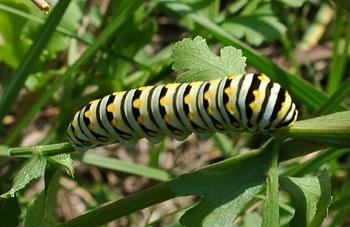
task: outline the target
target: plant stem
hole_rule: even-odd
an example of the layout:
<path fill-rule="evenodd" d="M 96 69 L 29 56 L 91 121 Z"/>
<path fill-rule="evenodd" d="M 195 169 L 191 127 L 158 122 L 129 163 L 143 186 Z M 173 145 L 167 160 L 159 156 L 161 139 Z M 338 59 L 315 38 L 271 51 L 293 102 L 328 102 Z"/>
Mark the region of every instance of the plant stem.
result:
<path fill-rule="evenodd" d="M 39 154 L 43 156 L 51 156 L 60 154 L 69 153 L 74 151 L 74 149 L 70 143 L 66 142 L 64 143 L 55 144 L 47 145 L 42 145 L 27 147 L 22 147 L 10 148 L 9 150 L 10 156 L 19 156 L 28 155 Z"/>
<path fill-rule="evenodd" d="M 277 138 L 273 141 L 273 145 L 272 152 L 273 152 L 270 167 L 267 174 L 266 181 L 266 198 L 264 204 L 264 210 L 262 226 L 264 227 L 273 226 L 279 226 L 279 216 L 278 193 L 278 166 L 279 148 L 281 140 Z"/>

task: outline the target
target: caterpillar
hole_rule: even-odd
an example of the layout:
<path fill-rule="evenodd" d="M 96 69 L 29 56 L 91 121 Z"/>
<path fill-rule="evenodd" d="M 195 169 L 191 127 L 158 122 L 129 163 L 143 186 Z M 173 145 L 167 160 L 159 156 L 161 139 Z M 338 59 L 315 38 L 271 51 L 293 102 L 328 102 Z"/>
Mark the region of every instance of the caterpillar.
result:
<path fill-rule="evenodd" d="M 117 92 L 89 103 L 76 113 L 68 128 L 69 138 L 75 149 L 89 148 L 118 142 L 130 144 L 137 142 L 141 138 L 146 138 L 155 143 L 159 142 L 165 135 L 179 140 L 183 140 L 193 133 L 201 135 L 217 132 L 247 131 L 265 133 L 292 125 L 296 121 L 298 112 L 288 92 L 277 83 L 272 82 L 266 75 L 262 74 L 249 73 L 244 75 L 232 76 L 214 80 L 186 83 L 173 83 L 164 85 L 148 86 L 141 87 L 127 91 Z"/>

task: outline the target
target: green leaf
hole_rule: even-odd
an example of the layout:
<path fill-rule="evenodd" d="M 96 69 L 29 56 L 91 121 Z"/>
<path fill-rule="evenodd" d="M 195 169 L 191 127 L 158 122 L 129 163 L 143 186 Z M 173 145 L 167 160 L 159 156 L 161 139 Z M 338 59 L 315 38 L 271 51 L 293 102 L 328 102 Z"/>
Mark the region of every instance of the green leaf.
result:
<path fill-rule="evenodd" d="M 45 226 L 52 226 L 57 224 L 52 221 L 55 209 L 56 197 L 59 186 L 59 182 L 60 172 L 57 168 L 49 170 L 45 173 L 45 188 L 36 198 L 32 204 L 28 207 L 24 221 L 24 226 L 28 227 Z"/>
<path fill-rule="evenodd" d="M 320 226 L 327 215 L 328 209 L 331 202 L 331 191 L 330 180 L 328 174 L 324 170 L 319 177 L 305 177 L 301 178 L 287 177 L 280 178 L 280 184 L 282 189 L 290 193 L 292 197 L 295 209 L 295 213 L 293 218 L 290 224 L 292 226 Z"/>
<path fill-rule="evenodd" d="M 72 167 L 73 162 L 69 154 L 60 154 L 58 155 L 52 156 L 48 159 L 51 161 L 65 168 L 69 174 L 73 177 L 74 172 L 73 165 Z"/>
<path fill-rule="evenodd" d="M 17 198 L 13 197 L 9 198 L 3 199 L 0 199 L 0 217 L 1 223 L 5 224 L 6 222 L 6 226 L 19 226 L 20 222 L 19 217 L 21 213 L 21 211 L 18 203 Z"/>
<path fill-rule="evenodd" d="M 194 173 L 183 175 L 173 181 L 171 187 L 178 196 L 193 195 L 198 195 L 202 197 L 201 202 L 196 206 L 190 209 L 181 217 L 180 222 L 187 226 L 232 226 L 232 223 L 253 198 L 264 189 L 265 176 L 270 160 L 271 152 L 256 153 L 252 152 L 250 155 L 255 156 L 245 159 L 237 158 L 233 158 L 227 166 L 223 165 L 219 168 L 209 168 L 198 171 Z"/>
<path fill-rule="evenodd" d="M 262 42 L 274 40 L 281 37 L 286 32 L 286 28 L 278 19 L 272 9 L 272 3 L 267 3 L 260 7 L 255 11 L 248 15 L 244 15 L 227 20 L 222 24 L 222 27 L 235 36 L 239 38 L 245 37 L 248 42 L 256 46 L 261 45 Z"/>
<path fill-rule="evenodd" d="M 3 198 L 13 197 L 16 192 L 22 189 L 33 180 L 36 179 L 44 174 L 45 167 L 46 163 L 46 159 L 43 157 L 39 155 L 35 155 L 29 160 L 31 161 L 27 162 L 17 174 L 14 179 L 13 184 L 10 190 L 4 194 L 1 195 L 2 199 Z"/>
<path fill-rule="evenodd" d="M 202 37 L 198 36 L 193 39 L 186 38 L 176 43 L 175 44 L 172 49 L 172 53 L 171 57 L 174 62 L 173 67 L 174 70 L 181 70 L 185 71 L 177 78 L 177 82 L 184 82 L 215 79 L 245 73 L 246 58 L 242 56 L 242 52 L 232 47 L 225 47 L 220 50 L 220 56 L 215 55 L 209 48 L 205 40 Z"/>

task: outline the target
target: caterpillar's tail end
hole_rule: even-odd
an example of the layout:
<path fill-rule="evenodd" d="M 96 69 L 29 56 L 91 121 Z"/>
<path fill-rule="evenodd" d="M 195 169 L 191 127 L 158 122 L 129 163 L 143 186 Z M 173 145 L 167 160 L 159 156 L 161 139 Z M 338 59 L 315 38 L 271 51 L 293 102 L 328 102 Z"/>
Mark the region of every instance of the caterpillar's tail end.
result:
<path fill-rule="evenodd" d="M 287 117 L 277 125 L 276 129 L 278 129 L 290 127 L 296 122 L 298 115 L 298 109 L 297 111 L 296 106 L 293 102 L 292 105 L 293 111 L 287 115 Z"/>

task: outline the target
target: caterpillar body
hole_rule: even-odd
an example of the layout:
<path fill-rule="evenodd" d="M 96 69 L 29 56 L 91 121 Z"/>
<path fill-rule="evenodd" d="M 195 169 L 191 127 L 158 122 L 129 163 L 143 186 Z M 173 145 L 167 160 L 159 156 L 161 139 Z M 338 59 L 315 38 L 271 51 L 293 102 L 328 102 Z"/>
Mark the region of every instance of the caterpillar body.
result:
<path fill-rule="evenodd" d="M 249 131 L 264 133 L 292 125 L 296 120 L 298 112 L 288 92 L 277 83 L 272 82 L 265 74 L 247 74 L 208 81 L 185 83 L 176 83 L 161 85 L 140 87 L 129 91 L 116 92 L 101 99 L 92 101 L 76 113 L 68 128 L 69 139 L 76 149 L 88 148 L 120 142 L 125 143 L 135 143 L 141 138 L 146 138 L 155 143 L 161 140 L 166 135 L 181 141 L 193 133 L 201 135 L 216 132 Z"/>

